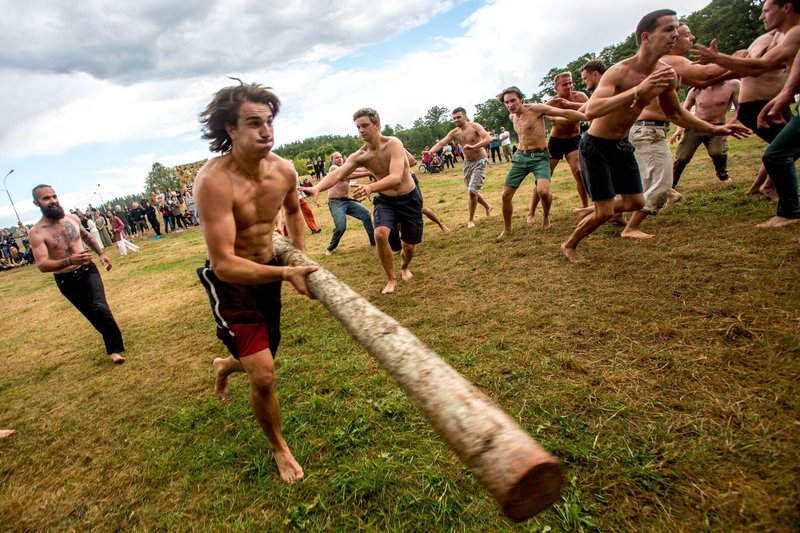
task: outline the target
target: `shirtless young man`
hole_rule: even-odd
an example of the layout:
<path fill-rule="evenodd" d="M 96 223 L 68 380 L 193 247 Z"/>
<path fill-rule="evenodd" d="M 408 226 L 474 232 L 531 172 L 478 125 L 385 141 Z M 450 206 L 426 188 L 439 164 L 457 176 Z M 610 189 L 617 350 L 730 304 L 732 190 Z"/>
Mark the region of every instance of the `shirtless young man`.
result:
<path fill-rule="evenodd" d="M 580 121 L 564 120 L 558 120 L 553 122 L 547 147 L 550 155 L 550 170 L 551 176 L 561 159 L 566 159 L 576 183 L 577 191 L 581 200 L 582 207 L 588 207 L 588 196 L 580 172 L 578 145 L 581 137 L 580 126 Z M 581 106 L 589 100 L 586 94 L 582 92 L 573 90 L 572 74 L 568 72 L 563 72 L 555 76 L 554 81 L 556 96 L 545 104 L 562 109 L 580 110 Z M 536 187 L 534 187 L 527 222 L 533 224 L 539 199 Z"/>
<path fill-rule="evenodd" d="M 762 8 L 761 18 L 767 30 L 777 30 L 774 44 L 759 57 L 740 57 L 719 53 L 714 41 L 708 48 L 699 44 L 693 54 L 699 61 L 714 63 L 744 76 L 761 76 L 773 70 L 781 71 L 786 66 L 791 66 L 800 48 L 800 0 L 766 0 Z M 793 224 L 798 216 L 797 199 L 797 185 L 791 171 L 781 163 L 775 167 L 781 174 L 777 177 L 770 174 L 779 198 L 777 215 L 758 226 L 769 227 Z M 768 148 L 764 155 L 764 163 L 769 173 L 768 153 L 771 157 L 776 153 Z M 774 139 L 782 126 L 777 124 L 774 132 L 765 131 Z M 739 120 L 743 120 L 744 106 L 740 105 Z M 748 108 L 751 115 L 753 110 Z M 776 92 L 780 90 L 778 85 Z"/>
<path fill-rule="evenodd" d="M 582 84 L 586 87 L 588 91 L 595 91 L 603 75 L 608 68 L 602 60 L 595 59 L 589 61 L 582 66 L 580 71 Z"/>
<path fill-rule="evenodd" d="M 767 227 L 781 226 L 800 224 L 800 200 L 798 196 L 798 188 L 797 175 L 794 162 L 800 155 L 800 114 L 796 114 L 785 126 L 767 149 L 763 157 L 764 162 L 767 166 L 771 175 L 790 178 L 785 182 L 779 181 L 775 186 L 785 187 L 787 192 L 781 192 L 781 205 L 779 201 L 779 209 L 784 208 L 783 215 L 779 211 L 780 223 L 763 223 Z M 771 123 L 781 124 L 784 120 L 784 113 L 795 100 L 795 96 L 800 93 L 800 53 L 795 56 L 790 75 L 783 90 L 774 98 L 764 106 L 757 119 L 758 126 L 764 128 L 769 127 Z M 793 197 L 791 190 L 792 184 L 794 188 Z"/>
<path fill-rule="evenodd" d="M 577 263 L 588 261 L 576 251 L 580 242 L 617 213 L 640 210 L 645 204 L 639 168 L 632 144 L 627 138 L 632 126 L 652 100 L 657 98 L 666 117 L 682 126 L 719 135 L 745 135 L 748 129 L 737 126 L 714 126 L 695 118 L 680 105 L 676 91 L 678 81 L 674 69 L 659 60 L 670 51 L 677 37 L 678 22 L 675 12 L 670 10 L 660 10 L 647 14 L 638 24 L 635 35 L 639 46 L 637 54 L 616 64 L 605 73 L 587 105 L 586 117 L 593 122 L 580 143 L 582 173 L 594 203 L 594 209 L 583 217 L 569 239 L 560 246 L 569 261 Z M 614 199 L 618 193 L 622 198 Z"/>
<path fill-rule="evenodd" d="M 668 200 L 672 203 L 679 201 L 683 197 L 672 189 L 672 156 L 666 134 L 669 128 L 669 123 L 665 112 L 660 108 L 659 99 L 653 99 L 642 111 L 630 132 L 629 139 L 635 149 L 635 153 L 644 187 L 644 208 L 633 213 L 621 236 L 628 238 L 650 238 L 654 236 L 639 230 L 641 224 L 647 216 L 655 215 L 664 207 Z M 725 69 L 712 65 L 697 65 L 688 60 L 685 55 L 691 48 L 694 38 L 688 26 L 680 24 L 677 30 L 677 36 L 670 51 L 662 57 L 661 61 L 674 69 L 678 77 L 678 84 L 683 83 L 694 86 L 713 79 L 725 73 Z"/>
<path fill-rule="evenodd" d="M 107 354 L 116 365 L 126 361 L 120 354 L 125 350 L 120 330 L 108 306 L 101 277 L 89 253 L 84 250 L 82 240 L 97 254 L 101 263 L 108 272 L 112 267 L 111 260 L 105 255 L 93 236 L 84 229 L 77 216 L 65 213 L 53 188 L 48 185 L 38 185 L 32 191 L 33 203 L 41 209 L 43 216 L 29 231 L 30 247 L 40 272 L 53 272 L 56 284 L 61 292 L 89 321 L 103 337 Z"/>
<path fill-rule="evenodd" d="M 196 271 L 209 296 L 218 335 L 232 356 L 213 360 L 217 395 L 222 401 L 228 397 L 228 376 L 234 372 L 246 372 L 250 386 L 249 401 L 254 414 L 270 443 L 281 478 L 286 482 L 293 483 L 303 478 L 303 470 L 293 456 L 281 433 L 280 409 L 275 390 L 274 358 L 280 339 L 281 281 L 289 281 L 299 293 L 310 297 L 305 278 L 319 267 L 279 267 L 273 256 L 273 234 L 276 217 L 283 205 L 289 234 L 295 247 L 304 252 L 304 228 L 296 187 L 297 174 L 292 164 L 271 152 L 274 143 L 273 120 L 281 105 L 276 95 L 258 84 L 239 84 L 218 91 L 200 117 L 204 132 L 203 138 L 210 140 L 210 150 L 224 154 L 209 160 L 199 172 L 195 183 L 194 196 L 208 253 L 206 266 Z"/>
<path fill-rule="evenodd" d="M 508 110 L 516 132 L 519 138 L 519 148 L 512 159 L 512 165 L 507 175 L 502 192 L 504 228 L 497 239 L 503 239 L 510 235 L 513 210 L 512 200 L 519 186 L 529 173 L 534 173 L 536 190 L 543 207 L 543 217 L 542 228 L 550 229 L 549 215 L 552 199 L 550 191 L 550 158 L 548 154 L 544 120 L 546 116 L 551 120 L 555 117 L 575 121 L 585 120 L 585 115 L 571 109 L 562 109 L 543 104 L 524 104 L 522 92 L 516 87 L 512 86 L 504 90 L 498 97 Z"/>
<path fill-rule="evenodd" d="M 673 165 L 673 178 L 672 189 L 676 188 L 684 169 L 692 159 L 698 147 L 703 144 L 712 160 L 718 178 L 722 184 L 732 184 L 727 172 L 727 157 L 728 147 L 726 138 L 684 129 L 679 127 L 669 140 L 670 144 L 679 142 Z M 695 117 L 715 125 L 722 125 L 726 123 L 727 113 L 732 104 L 737 111 L 740 80 L 726 80 L 703 89 L 693 88 L 688 92 L 683 108 L 690 110 L 696 106 Z"/>
<path fill-rule="evenodd" d="M 422 214 L 422 196 L 417 183 L 410 170 L 408 153 L 400 140 L 394 137 L 381 135 L 380 118 L 375 109 L 363 108 L 356 111 L 353 117 L 358 132 L 365 144 L 356 152 L 348 157 L 342 166 L 313 187 L 303 189 L 315 195 L 331 186 L 338 181 L 346 180 L 360 167 L 366 168 L 377 181 L 359 185 L 354 189 L 354 198 L 360 202 L 373 193 L 379 193 L 374 200 L 374 217 L 375 236 L 379 258 L 387 277 L 387 283 L 382 291 L 383 295 L 394 293 L 397 282 L 394 267 L 394 259 L 389 240 L 390 232 L 399 224 L 402 247 L 401 277 L 406 282 L 413 277 L 409 267 L 414 254 L 415 245 L 421 242 L 423 230 Z"/>
<path fill-rule="evenodd" d="M 468 191 L 468 217 L 467 228 L 475 227 L 474 216 L 477 204 L 483 205 L 487 217 L 491 215 L 492 207 L 480 193 L 485 180 L 485 175 L 488 164 L 488 159 L 485 148 L 491 143 L 491 137 L 479 123 L 468 121 L 465 109 L 457 106 L 452 113 L 453 121 L 456 127 L 449 132 L 444 138 L 436 143 L 430 150 L 434 152 L 454 140 L 462 146 L 465 161 L 463 167 L 464 181 Z"/>

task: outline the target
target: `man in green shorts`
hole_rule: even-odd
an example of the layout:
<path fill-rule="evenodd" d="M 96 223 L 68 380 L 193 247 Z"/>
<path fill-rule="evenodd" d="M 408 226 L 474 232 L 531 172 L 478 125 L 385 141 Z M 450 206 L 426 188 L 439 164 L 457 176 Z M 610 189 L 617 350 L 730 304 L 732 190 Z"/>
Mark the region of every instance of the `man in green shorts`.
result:
<path fill-rule="evenodd" d="M 544 119 L 562 118 L 572 122 L 586 121 L 585 114 L 571 109 L 562 109 L 542 104 L 523 104 L 523 95 L 517 87 L 511 86 L 503 91 L 498 98 L 506 107 L 510 113 L 510 117 L 519 138 L 519 147 L 512 160 L 512 166 L 507 175 L 502 193 L 504 229 L 497 239 L 503 239 L 511 234 L 511 220 L 513 212 L 512 200 L 521 183 L 529 173 L 533 173 L 536 181 L 536 190 L 543 206 L 543 229 L 550 228 L 549 214 L 552 200 L 550 189 L 550 156 L 547 150 L 547 143 Z"/>

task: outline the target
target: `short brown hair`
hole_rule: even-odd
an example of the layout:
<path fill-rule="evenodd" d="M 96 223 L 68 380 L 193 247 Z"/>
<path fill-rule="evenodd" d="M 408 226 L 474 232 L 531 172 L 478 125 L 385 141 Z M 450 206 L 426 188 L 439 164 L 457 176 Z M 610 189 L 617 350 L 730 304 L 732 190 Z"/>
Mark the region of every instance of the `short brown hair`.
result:
<path fill-rule="evenodd" d="M 581 68 L 580 71 L 586 71 L 590 73 L 594 72 L 598 72 L 603 75 L 607 69 L 606 64 L 602 60 L 598 59 L 588 60 Z"/>
<path fill-rule="evenodd" d="M 368 117 L 373 124 L 377 125 L 381 125 L 379 114 L 375 109 L 366 107 L 358 109 L 353 115 L 353 121 L 359 118 L 364 116 Z"/>
<path fill-rule="evenodd" d="M 502 91 L 497 97 L 500 103 L 504 103 L 504 96 L 509 93 L 514 93 L 519 96 L 520 100 L 524 100 L 524 96 L 522 92 L 518 87 L 514 86 L 510 86 Z"/>
<path fill-rule="evenodd" d="M 32 195 L 34 202 L 36 199 L 36 191 L 42 188 L 49 188 L 53 189 L 53 187 L 49 185 L 45 184 L 39 184 L 32 189 Z"/>
<path fill-rule="evenodd" d="M 637 45 L 641 45 L 643 33 L 651 33 L 657 28 L 658 20 L 665 16 L 677 16 L 677 14 L 674 10 L 666 9 L 660 9 L 647 14 L 642 18 L 637 26 L 635 33 L 636 43 Z"/>
<path fill-rule="evenodd" d="M 216 92 L 207 107 L 199 116 L 203 133 L 202 138 L 211 141 L 209 145 L 212 152 L 226 153 L 232 149 L 232 142 L 225 128 L 229 125 L 236 125 L 238 118 L 238 113 L 242 103 L 247 102 L 258 103 L 268 105 L 273 113 L 273 117 L 277 115 L 280 107 L 280 99 L 268 88 L 255 83 L 245 84 L 237 78 L 230 78 L 239 82 L 239 85 L 226 87 Z"/>

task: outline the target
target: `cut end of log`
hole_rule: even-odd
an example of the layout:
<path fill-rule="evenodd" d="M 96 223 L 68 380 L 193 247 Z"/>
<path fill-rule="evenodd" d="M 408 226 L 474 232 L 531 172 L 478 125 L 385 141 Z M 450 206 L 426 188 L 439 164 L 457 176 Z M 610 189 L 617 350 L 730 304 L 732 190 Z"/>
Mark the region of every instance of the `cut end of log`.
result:
<path fill-rule="evenodd" d="M 539 463 L 528 470 L 525 474 L 511 489 L 507 494 L 504 501 L 500 502 L 503 513 L 511 519 L 520 522 L 528 519 L 540 512 L 559 500 L 563 481 L 563 476 L 560 463 L 555 460 Z"/>

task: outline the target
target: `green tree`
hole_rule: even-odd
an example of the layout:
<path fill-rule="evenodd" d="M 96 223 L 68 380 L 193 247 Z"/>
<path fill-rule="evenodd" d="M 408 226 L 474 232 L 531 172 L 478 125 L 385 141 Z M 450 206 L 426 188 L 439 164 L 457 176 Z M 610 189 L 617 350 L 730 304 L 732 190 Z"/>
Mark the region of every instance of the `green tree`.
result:
<path fill-rule="evenodd" d="M 753 0 L 713 0 L 708 6 L 687 16 L 684 21 L 690 28 L 695 36 L 698 43 L 708 44 L 712 39 L 716 37 L 719 49 L 726 53 L 732 53 L 738 50 L 747 48 L 755 38 L 764 31 L 763 25 L 759 20 L 761 8 L 760 2 Z"/>
<path fill-rule="evenodd" d="M 145 182 L 145 190 L 149 192 L 155 189 L 159 189 L 163 192 L 168 188 L 178 190 L 180 186 L 178 175 L 174 168 L 165 166 L 156 161 L 149 172 Z"/>
<path fill-rule="evenodd" d="M 507 131 L 514 132 L 513 125 L 509 117 L 509 113 L 505 106 L 496 97 L 487 100 L 482 103 L 476 105 L 476 112 L 474 117 L 474 121 L 482 125 L 487 131 L 494 130 L 499 131 L 500 127 L 504 127 Z"/>

